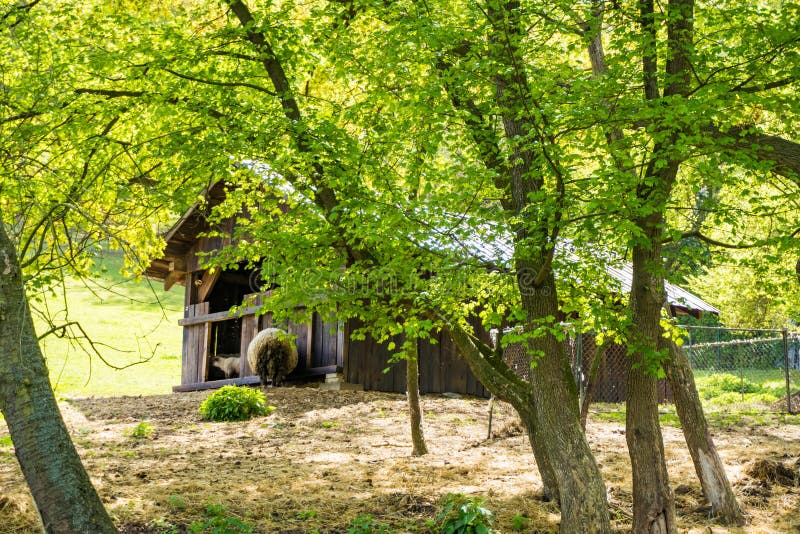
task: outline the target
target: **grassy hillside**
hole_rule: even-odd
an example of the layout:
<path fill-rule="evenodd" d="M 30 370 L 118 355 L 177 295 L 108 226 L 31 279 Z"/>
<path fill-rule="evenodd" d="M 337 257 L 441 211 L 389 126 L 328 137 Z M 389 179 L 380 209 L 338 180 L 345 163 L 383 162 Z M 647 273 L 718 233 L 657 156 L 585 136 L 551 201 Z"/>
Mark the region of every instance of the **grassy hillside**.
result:
<path fill-rule="evenodd" d="M 100 396 L 154 394 L 171 392 L 171 386 L 179 384 L 182 332 L 176 321 L 182 316 L 183 290 L 179 285 L 166 294 L 161 285 L 147 280 L 136 281 L 124 278 L 119 273 L 123 258 L 113 254 L 107 254 L 101 259 L 96 277 L 85 281 L 74 280 L 69 283 L 66 295 L 49 295 L 44 304 L 57 325 L 69 321 L 78 321 L 104 358 L 114 365 L 120 367 L 136 362 L 144 362 L 119 371 L 106 365 L 92 352 L 87 340 L 70 340 L 50 335 L 41 342 L 48 364 L 52 384 L 58 396 L 96 395 Z M 37 321 L 37 332 L 44 332 L 49 328 L 43 321 Z"/>

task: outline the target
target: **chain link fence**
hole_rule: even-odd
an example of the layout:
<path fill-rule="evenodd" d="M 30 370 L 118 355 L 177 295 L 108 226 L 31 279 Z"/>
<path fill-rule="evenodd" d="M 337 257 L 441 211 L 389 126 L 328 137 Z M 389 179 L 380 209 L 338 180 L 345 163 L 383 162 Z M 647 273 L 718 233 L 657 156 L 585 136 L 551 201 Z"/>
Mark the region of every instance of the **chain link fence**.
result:
<path fill-rule="evenodd" d="M 700 395 L 708 410 L 740 408 L 797 413 L 800 408 L 800 333 L 771 329 L 745 329 L 692 326 L 685 327 L 684 350 L 692 366 Z"/>
<path fill-rule="evenodd" d="M 796 413 L 800 410 L 800 334 L 782 330 L 721 328 L 688 326 L 683 328 L 685 332 L 683 348 L 692 366 L 698 390 L 706 411 L 746 409 Z M 626 395 L 627 346 L 610 343 L 598 347 L 594 333 L 571 333 L 564 341 L 581 399 L 588 397 L 594 403 L 624 403 Z M 523 344 L 513 343 L 504 348 L 504 360 L 520 376 L 527 379 L 530 369 L 530 358 Z M 658 382 L 659 402 L 672 402 L 672 394 L 668 381 L 662 378 Z"/>

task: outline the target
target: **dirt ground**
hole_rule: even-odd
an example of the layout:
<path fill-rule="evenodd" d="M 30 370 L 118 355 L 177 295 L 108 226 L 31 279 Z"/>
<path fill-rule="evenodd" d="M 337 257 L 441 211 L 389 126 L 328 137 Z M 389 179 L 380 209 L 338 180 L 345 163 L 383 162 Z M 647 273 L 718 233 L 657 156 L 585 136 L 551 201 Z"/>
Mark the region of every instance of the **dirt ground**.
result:
<path fill-rule="evenodd" d="M 207 392 L 174 394 L 166 396 L 77 399 L 62 403 L 63 414 L 92 480 L 121 530 L 129 533 L 184 532 L 193 521 L 203 520 L 207 504 L 221 504 L 227 514 L 254 524 L 256 533 L 346 532 L 358 515 L 368 513 L 397 532 L 429 532 L 425 522 L 437 513 L 437 500 L 450 491 L 484 497 L 499 532 L 512 532 L 512 517 L 519 514 L 530 519 L 522 532 L 557 532 L 559 517 L 556 506 L 539 500 L 540 485 L 530 447 L 509 406 L 496 404 L 492 439 L 487 439 L 487 400 L 424 396 L 425 430 L 431 453 L 421 458 L 411 457 L 404 396 L 372 392 L 321 391 L 313 388 L 264 389 L 269 403 L 277 408 L 272 415 L 241 423 L 207 423 L 200 418 L 197 409 Z M 680 527 L 689 532 L 800 533 L 800 487 L 796 487 L 800 463 L 800 426 L 786 425 L 717 429 L 715 439 L 750 523 L 743 529 L 726 530 L 709 519 L 680 430 L 668 426 L 664 431 L 671 481 L 676 490 Z M 605 477 L 615 528 L 624 532 L 630 527 L 631 484 L 623 424 L 590 419 L 588 437 Z M 34 508 L 15 459 L 4 427 L 0 427 L 0 532 L 8 533 L 38 532 Z M 795 481 L 760 481 L 746 475 L 747 467 L 760 459 L 777 460 L 795 471 Z M 154 432 L 149 438 L 135 438 L 130 434 L 140 422 L 149 422 Z"/>

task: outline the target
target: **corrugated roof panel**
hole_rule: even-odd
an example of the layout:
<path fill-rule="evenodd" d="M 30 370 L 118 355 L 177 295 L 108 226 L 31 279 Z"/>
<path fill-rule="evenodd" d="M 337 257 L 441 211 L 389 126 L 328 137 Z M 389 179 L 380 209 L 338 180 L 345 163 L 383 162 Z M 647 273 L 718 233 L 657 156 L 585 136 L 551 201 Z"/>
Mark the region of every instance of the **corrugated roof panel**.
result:
<path fill-rule="evenodd" d="M 435 243 L 434 248 L 463 252 L 482 263 L 493 264 L 504 267 L 510 267 L 513 260 L 514 252 L 510 236 L 506 239 L 497 237 L 493 240 L 485 240 L 473 235 L 466 238 L 462 237 L 457 240 L 457 244 L 453 243 L 449 246 L 439 243 Z M 720 310 L 688 291 L 665 280 L 665 290 L 669 304 L 693 310 L 719 314 Z M 600 262 L 609 276 L 619 282 L 621 293 L 629 293 L 631 288 L 633 273 L 632 264 L 624 262 L 614 262 L 591 251 L 594 261 Z M 557 246 L 556 255 L 562 263 L 584 262 L 589 260 L 581 257 L 569 241 L 561 241 Z M 452 234 L 443 231 L 442 237 L 448 236 L 452 238 Z M 485 232 L 498 236 L 498 232 Z"/>

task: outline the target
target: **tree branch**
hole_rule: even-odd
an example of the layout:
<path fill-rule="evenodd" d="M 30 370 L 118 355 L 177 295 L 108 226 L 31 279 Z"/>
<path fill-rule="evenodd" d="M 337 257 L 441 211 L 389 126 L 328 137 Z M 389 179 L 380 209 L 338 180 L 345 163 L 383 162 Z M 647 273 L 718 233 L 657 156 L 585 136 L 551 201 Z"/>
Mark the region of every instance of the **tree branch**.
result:
<path fill-rule="evenodd" d="M 124 97 L 138 97 L 145 96 L 147 93 L 143 91 L 115 90 L 89 88 L 78 88 L 74 89 L 74 94 L 87 94 L 105 96 L 109 98 Z"/>
<path fill-rule="evenodd" d="M 225 82 L 203 79 L 180 73 L 168 68 L 164 68 L 165 71 L 179 78 L 203 84 L 224 87 L 237 87 L 248 88 L 274 96 L 276 96 L 274 92 L 264 87 L 245 82 Z"/>
<path fill-rule="evenodd" d="M 755 93 L 759 92 L 787 86 L 798 82 L 798 78 L 794 77 L 791 77 L 778 80 L 756 86 L 746 86 L 747 82 L 743 82 L 732 89 L 731 92 Z"/>
<path fill-rule="evenodd" d="M 718 150 L 724 152 L 728 155 L 740 160 L 749 158 L 762 162 L 769 162 L 772 166 L 771 171 L 787 178 L 796 184 L 800 185 L 800 143 L 763 133 L 750 128 L 742 127 L 733 127 L 724 132 L 717 127 L 712 125 L 704 128 L 704 132 L 718 142 L 713 145 Z"/>
<path fill-rule="evenodd" d="M 255 46 L 260 55 L 262 64 L 274 86 L 276 96 L 279 100 L 285 116 L 289 121 L 293 130 L 293 136 L 299 153 L 312 156 L 311 163 L 313 171 L 311 178 L 314 186 L 314 201 L 322 210 L 326 218 L 330 220 L 341 205 L 333 189 L 322 178 L 326 172 L 310 143 L 308 130 L 302 126 L 302 116 L 297 101 L 286 73 L 263 32 L 255 30 L 256 23 L 247 5 L 242 0 L 227 0 L 227 3 L 245 31 L 247 40 Z M 368 251 L 347 243 L 342 243 L 352 261 L 371 259 L 371 255 Z M 297 181 L 294 177 L 284 174 L 288 181 Z"/>
<path fill-rule="evenodd" d="M 734 249 L 745 249 L 756 248 L 764 245 L 763 240 L 748 244 L 738 243 L 740 244 L 727 243 L 716 240 L 703 234 L 698 229 L 681 234 L 680 239 L 695 238 L 707 244 L 723 248 Z M 667 243 L 673 240 L 666 240 L 662 243 Z"/>

